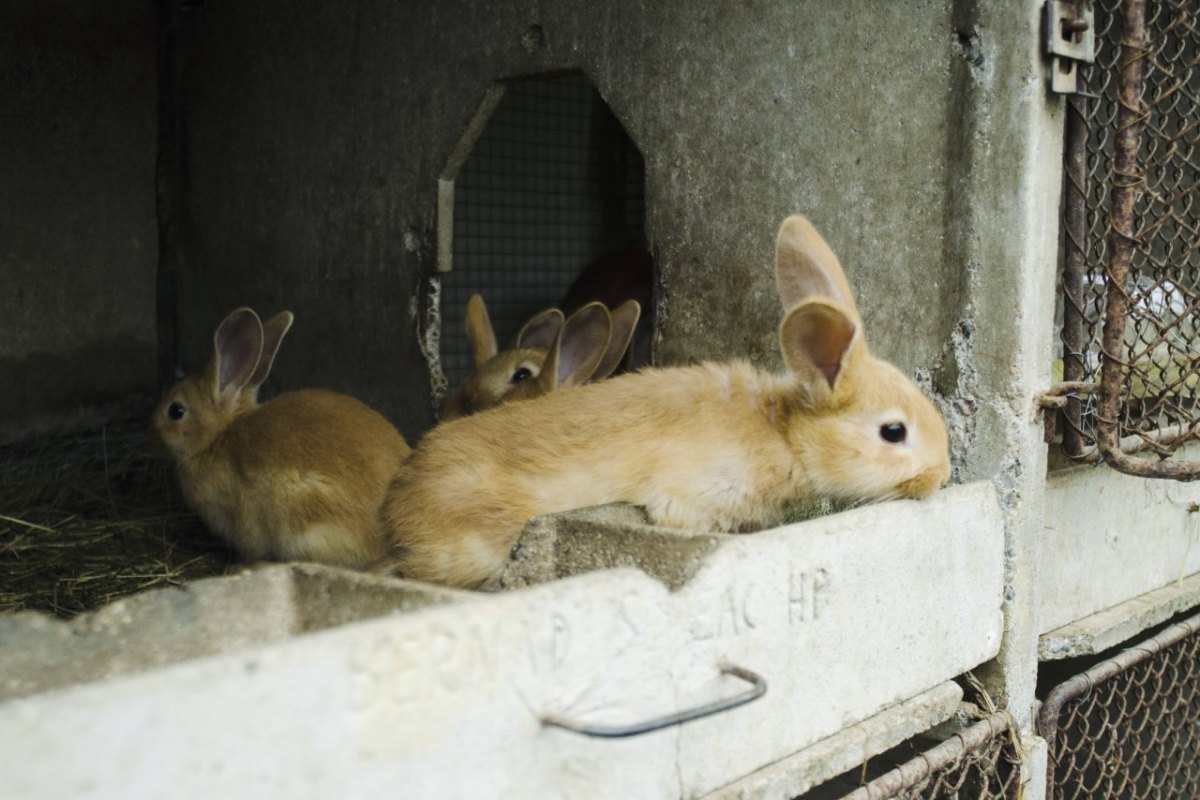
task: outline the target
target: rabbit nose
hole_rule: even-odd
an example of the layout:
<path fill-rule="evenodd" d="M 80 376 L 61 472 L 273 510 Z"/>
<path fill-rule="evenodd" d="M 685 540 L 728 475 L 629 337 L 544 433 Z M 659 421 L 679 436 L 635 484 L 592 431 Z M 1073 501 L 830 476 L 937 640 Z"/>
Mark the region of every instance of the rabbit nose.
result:
<path fill-rule="evenodd" d="M 914 499 L 920 499 L 929 495 L 949 481 L 949 468 L 934 467 L 926 470 L 914 477 L 901 483 L 897 488 L 902 497 Z"/>

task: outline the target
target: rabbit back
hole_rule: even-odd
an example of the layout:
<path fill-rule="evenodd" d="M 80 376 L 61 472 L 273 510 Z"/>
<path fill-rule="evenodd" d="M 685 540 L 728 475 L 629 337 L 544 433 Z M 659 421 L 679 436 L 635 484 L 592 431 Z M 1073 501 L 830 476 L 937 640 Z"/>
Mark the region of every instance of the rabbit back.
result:
<path fill-rule="evenodd" d="M 476 586 L 500 569 L 526 521 L 534 516 L 618 501 L 644 506 L 654 523 L 702 531 L 731 530 L 760 526 L 774 519 L 791 498 L 805 494 L 806 482 L 762 397 L 775 395 L 780 379 L 741 363 L 647 370 L 447 423 L 431 432 L 401 469 L 383 504 L 384 528 L 403 576 L 460 586 Z"/>
<path fill-rule="evenodd" d="M 410 450 L 390 421 L 352 397 L 321 390 L 303 390 L 283 394 L 239 416 L 207 450 L 179 464 L 180 481 L 187 499 L 204 521 L 247 559 L 304 560 L 366 569 L 379 561 L 384 552 L 376 515 L 387 486 Z"/>

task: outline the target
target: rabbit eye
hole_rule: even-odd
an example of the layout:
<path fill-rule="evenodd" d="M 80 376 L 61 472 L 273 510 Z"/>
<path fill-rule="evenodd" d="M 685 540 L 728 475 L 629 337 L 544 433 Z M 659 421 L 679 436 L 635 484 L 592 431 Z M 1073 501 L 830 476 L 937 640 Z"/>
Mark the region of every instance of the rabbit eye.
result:
<path fill-rule="evenodd" d="M 886 441 L 890 443 L 901 443 L 905 441 L 907 432 L 904 423 L 891 423 L 880 426 L 880 436 Z"/>
<path fill-rule="evenodd" d="M 175 421 L 181 420 L 185 415 L 187 410 L 185 406 L 178 402 L 171 402 L 166 410 L 166 414 L 169 419 Z"/>
<path fill-rule="evenodd" d="M 521 367 L 514 371 L 514 372 L 510 378 L 510 383 L 515 384 L 520 383 L 533 377 L 533 374 L 531 370 L 525 367 Z"/>

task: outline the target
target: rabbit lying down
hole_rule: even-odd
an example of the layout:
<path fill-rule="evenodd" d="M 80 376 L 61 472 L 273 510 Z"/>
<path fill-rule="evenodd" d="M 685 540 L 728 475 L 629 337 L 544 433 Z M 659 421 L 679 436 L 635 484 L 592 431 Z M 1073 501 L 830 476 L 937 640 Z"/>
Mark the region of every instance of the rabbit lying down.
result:
<path fill-rule="evenodd" d="M 380 509 L 399 575 L 460 587 L 475 587 L 500 572 L 527 519 L 538 515 L 621 501 L 643 506 L 654 524 L 703 531 L 745 531 L 772 525 L 791 505 L 824 497 L 857 500 L 924 497 L 946 483 L 950 473 L 947 432 L 941 415 L 908 377 L 869 353 L 862 322 L 837 257 L 807 220 L 796 215 L 784 221 L 777 238 L 775 273 L 785 314 L 778 333 L 787 375 L 772 375 L 740 362 L 645 370 L 449 422 L 431 431 L 399 470 Z"/>
<path fill-rule="evenodd" d="M 259 405 L 257 391 L 267 377 L 280 342 L 292 324 L 292 313 L 284 311 L 262 324 L 254 311 L 241 307 L 228 315 L 214 334 L 214 354 L 206 370 L 183 380 L 168 392 L 153 415 L 152 428 L 175 462 L 177 475 L 186 500 L 210 529 L 227 541 L 246 560 L 303 560 L 356 568 L 371 568 L 386 556 L 378 524 L 378 510 L 386 488 L 410 450 L 398 431 L 382 416 L 352 397 L 322 390 L 290 391 Z"/>

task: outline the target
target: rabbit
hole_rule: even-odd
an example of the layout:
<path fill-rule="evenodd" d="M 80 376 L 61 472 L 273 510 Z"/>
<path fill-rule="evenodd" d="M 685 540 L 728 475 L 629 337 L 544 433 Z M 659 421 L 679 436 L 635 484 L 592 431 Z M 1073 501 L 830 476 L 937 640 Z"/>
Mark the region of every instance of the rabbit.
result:
<path fill-rule="evenodd" d="M 579 274 L 565 293 L 559 305 L 565 314 L 569 314 L 590 301 L 600 301 L 610 308 L 616 308 L 629 299 L 637 301 L 643 314 L 632 336 L 624 361 L 618 365 L 621 372 L 635 370 L 650 363 L 651 336 L 653 331 L 653 258 L 645 246 L 627 248 L 605 256 L 592 263 Z"/>
<path fill-rule="evenodd" d="M 293 315 L 286 310 L 262 324 L 253 310 L 239 307 L 223 320 L 214 334 L 214 355 L 205 371 L 186 378 L 168 391 L 153 415 L 152 430 L 173 461 L 185 499 L 212 531 L 225 540 L 246 560 L 302 560 L 361 569 L 377 567 L 386 552 L 378 524 L 378 509 L 389 481 L 411 451 L 401 435 L 385 418 L 352 397 L 318 389 L 287 392 L 259 405 L 256 393 L 269 374 L 280 342 L 292 324 Z"/>
<path fill-rule="evenodd" d="M 513 348 L 497 353 L 495 337 L 482 296 L 474 293 L 467 304 L 467 329 L 476 369 L 445 402 L 440 416 L 443 421 L 489 409 L 506 402 L 527 399 L 560 389 L 607 377 L 620 363 L 627 349 L 640 315 L 640 305 L 635 301 L 628 301 L 610 313 L 599 301 L 584 305 L 564 321 L 562 312 L 554 308 L 544 310 L 530 319 L 518 333 Z M 555 369 L 543 369 L 551 348 L 559 348 Z"/>
<path fill-rule="evenodd" d="M 405 577 L 471 589 L 498 574 L 529 517 L 619 501 L 643 506 L 653 524 L 699 531 L 749 531 L 776 523 L 793 504 L 826 496 L 855 501 L 924 497 L 946 483 L 950 474 L 947 431 L 942 416 L 911 380 L 893 366 L 871 355 L 848 282 L 834 253 L 806 219 L 795 215 L 784 222 L 777 237 L 775 276 L 786 313 L 778 333 L 787 375 L 771 375 L 742 362 L 648 369 L 444 424 L 426 436 L 394 479 L 380 511 L 395 562 L 390 568 Z"/>

